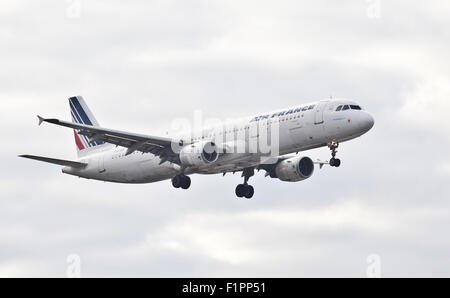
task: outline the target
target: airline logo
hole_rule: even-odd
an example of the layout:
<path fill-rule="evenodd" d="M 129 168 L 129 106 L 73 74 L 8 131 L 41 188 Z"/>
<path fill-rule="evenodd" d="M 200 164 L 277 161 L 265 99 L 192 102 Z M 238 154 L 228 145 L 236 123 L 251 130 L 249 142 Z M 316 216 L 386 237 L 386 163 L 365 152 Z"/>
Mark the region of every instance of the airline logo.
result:
<path fill-rule="evenodd" d="M 278 117 L 295 113 L 302 111 L 312 110 L 315 106 L 316 105 L 308 105 L 310 106 L 301 107 L 294 109 L 286 110 L 284 111 L 271 114 L 268 114 L 260 116 L 254 117 L 250 122 L 258 121 L 271 118 Z"/>
<path fill-rule="evenodd" d="M 87 125 L 94 126 L 88 115 L 77 97 L 73 97 L 69 99 L 72 120 L 74 123 Z M 77 146 L 80 151 L 85 149 L 90 148 L 104 144 L 104 142 L 99 140 L 98 141 L 90 142 L 86 136 L 80 135 L 74 130 L 75 141 Z"/>

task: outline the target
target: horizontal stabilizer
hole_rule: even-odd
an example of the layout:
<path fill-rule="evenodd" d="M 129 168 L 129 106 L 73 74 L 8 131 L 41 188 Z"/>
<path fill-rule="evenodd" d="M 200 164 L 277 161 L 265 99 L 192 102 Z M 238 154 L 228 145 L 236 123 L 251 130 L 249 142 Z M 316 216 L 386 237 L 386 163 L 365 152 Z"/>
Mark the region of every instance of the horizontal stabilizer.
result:
<path fill-rule="evenodd" d="M 63 166 L 67 166 L 75 168 L 85 168 L 87 165 L 87 163 L 84 163 L 66 160 L 57 159 L 30 155 L 20 155 L 19 157 L 31 159 L 40 161 L 59 165 Z"/>

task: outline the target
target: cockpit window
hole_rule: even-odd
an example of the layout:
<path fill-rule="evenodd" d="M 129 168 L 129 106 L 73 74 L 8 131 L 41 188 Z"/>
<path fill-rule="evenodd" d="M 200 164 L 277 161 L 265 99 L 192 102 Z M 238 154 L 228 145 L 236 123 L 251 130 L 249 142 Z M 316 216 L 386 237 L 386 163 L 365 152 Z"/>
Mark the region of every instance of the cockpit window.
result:
<path fill-rule="evenodd" d="M 351 109 L 356 110 L 361 110 L 361 107 L 357 105 L 350 105 Z"/>
<path fill-rule="evenodd" d="M 308 110 L 312 110 L 314 107 L 314 105 L 310 105 L 308 109 Z"/>
<path fill-rule="evenodd" d="M 336 111 L 340 111 L 341 110 L 343 106 L 341 105 L 337 107 Z"/>
<path fill-rule="evenodd" d="M 345 105 L 342 110 L 346 110 L 350 109 L 349 105 Z"/>

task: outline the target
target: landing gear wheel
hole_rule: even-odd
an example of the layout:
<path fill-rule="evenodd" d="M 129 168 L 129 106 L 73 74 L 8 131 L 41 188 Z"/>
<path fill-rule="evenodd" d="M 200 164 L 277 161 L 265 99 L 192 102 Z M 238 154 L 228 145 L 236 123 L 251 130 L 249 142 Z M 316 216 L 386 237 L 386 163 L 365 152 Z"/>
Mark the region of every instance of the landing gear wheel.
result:
<path fill-rule="evenodd" d="M 246 194 L 245 193 L 246 188 L 244 184 L 239 184 L 236 188 L 235 192 L 237 197 L 241 198 L 242 197 Z"/>
<path fill-rule="evenodd" d="M 338 158 L 333 158 L 331 159 L 330 160 L 330 166 L 338 168 L 341 166 L 341 160 Z"/>
<path fill-rule="evenodd" d="M 331 158 L 329 162 L 329 165 L 332 167 L 336 166 L 335 165 L 336 159 L 335 158 Z"/>
<path fill-rule="evenodd" d="M 245 198 L 250 199 L 252 198 L 254 194 L 254 190 L 253 186 L 249 185 L 246 185 L 246 191 Z"/>
<path fill-rule="evenodd" d="M 172 184 L 174 188 L 180 188 L 182 184 L 182 179 L 180 175 L 178 175 L 172 178 Z"/>
<path fill-rule="evenodd" d="M 335 159 L 335 164 L 334 165 L 335 167 L 339 167 L 341 164 L 341 160 L 339 159 Z"/>
<path fill-rule="evenodd" d="M 237 197 L 241 198 L 244 197 L 248 199 L 252 198 L 254 194 L 254 190 L 253 186 L 246 184 L 239 184 L 236 188 L 235 192 Z"/>
<path fill-rule="evenodd" d="M 186 176 L 183 176 L 182 181 L 181 188 L 183 189 L 187 189 L 189 188 L 191 184 L 191 180 L 190 177 Z"/>
<path fill-rule="evenodd" d="M 176 176 L 172 178 L 172 183 L 173 187 L 178 188 L 187 189 L 189 188 L 191 184 L 191 180 L 190 177 L 183 175 L 179 174 L 181 175 L 176 175 Z"/>
<path fill-rule="evenodd" d="M 330 163 L 329 161 L 330 166 L 335 167 L 339 167 L 341 164 L 341 160 L 339 159 L 334 158 L 330 159 Z"/>

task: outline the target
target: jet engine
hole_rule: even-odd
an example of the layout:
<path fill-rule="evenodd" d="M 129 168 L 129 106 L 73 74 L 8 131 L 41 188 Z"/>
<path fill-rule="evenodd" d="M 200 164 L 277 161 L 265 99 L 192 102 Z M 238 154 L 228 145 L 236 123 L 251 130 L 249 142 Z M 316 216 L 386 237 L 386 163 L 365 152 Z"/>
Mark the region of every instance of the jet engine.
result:
<path fill-rule="evenodd" d="M 314 164 L 312 160 L 308 157 L 294 157 L 282 161 L 278 163 L 272 171 L 270 171 L 270 177 L 279 179 L 282 181 L 295 182 L 304 180 L 312 176 L 314 169 Z"/>
<path fill-rule="evenodd" d="M 188 145 L 181 149 L 179 156 L 182 164 L 186 166 L 196 167 L 205 166 L 214 163 L 219 157 L 217 145 L 213 142 L 205 141 L 201 141 L 203 142 L 199 142 L 192 144 Z"/>

